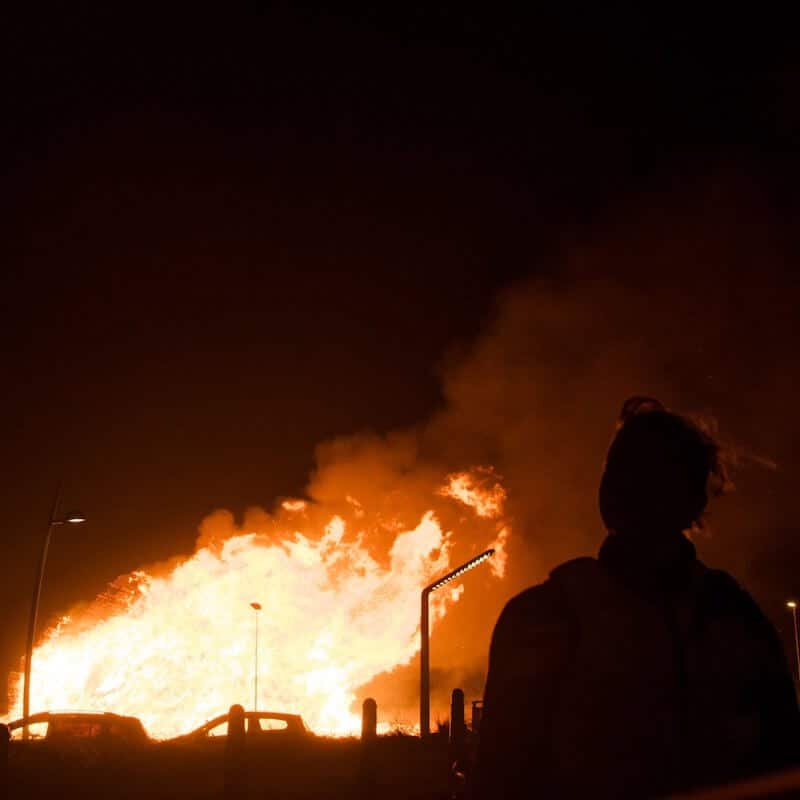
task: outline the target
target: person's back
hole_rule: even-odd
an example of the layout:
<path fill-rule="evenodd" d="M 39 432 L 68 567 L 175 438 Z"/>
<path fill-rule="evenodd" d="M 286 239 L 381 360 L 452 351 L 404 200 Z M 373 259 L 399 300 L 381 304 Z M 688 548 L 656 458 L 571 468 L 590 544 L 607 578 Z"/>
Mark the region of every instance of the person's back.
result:
<path fill-rule="evenodd" d="M 493 637 L 478 755 L 471 793 L 474 798 L 539 796 L 546 797 L 642 798 L 728 780 L 796 763 L 800 722 L 792 683 L 779 639 L 752 599 L 726 573 L 706 568 L 696 557 L 694 547 L 682 532 L 697 522 L 706 505 L 706 481 L 717 469 L 715 444 L 691 424 L 652 401 L 629 401 L 623 410 L 624 423 L 610 449 L 600 491 L 600 509 L 609 534 L 597 559 L 578 559 L 556 568 L 548 580 L 511 600 L 499 618 Z"/>

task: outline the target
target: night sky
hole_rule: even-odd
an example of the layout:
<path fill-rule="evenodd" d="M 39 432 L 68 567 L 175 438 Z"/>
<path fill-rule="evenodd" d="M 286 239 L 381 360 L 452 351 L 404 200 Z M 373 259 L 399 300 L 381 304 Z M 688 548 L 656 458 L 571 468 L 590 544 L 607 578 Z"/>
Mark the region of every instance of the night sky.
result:
<path fill-rule="evenodd" d="M 625 393 L 659 389 L 671 405 L 708 411 L 741 447 L 747 465 L 707 547 L 708 561 L 729 568 L 749 585 L 785 637 L 792 634 L 782 601 L 800 588 L 797 507 L 797 201 L 800 74 L 784 19 L 598 16 L 471 14 L 461 8 L 343 16 L 290 9 L 138 14 L 58 3 L 54 12 L 12 16 L 2 24 L 3 111 L 0 199 L 2 266 L 3 617 L 0 673 L 15 667 L 22 652 L 35 567 L 55 489 L 62 480 L 65 506 L 83 509 L 91 523 L 54 537 L 42 605 L 42 624 L 76 603 L 90 600 L 116 575 L 192 550 L 202 518 L 216 508 L 243 509 L 304 492 L 319 442 L 370 431 L 380 435 L 433 421 L 424 443 L 447 463 L 498 460 L 520 507 L 519 556 L 506 596 L 542 576 L 545 569 L 600 542 L 596 526 L 582 538 L 562 535 L 555 511 L 530 504 L 543 462 L 555 465 L 544 477 L 593 506 L 603 447 Z M 524 423 L 527 407 L 563 438 L 546 449 Z M 476 424 L 481 408 L 493 413 L 491 424 Z"/>

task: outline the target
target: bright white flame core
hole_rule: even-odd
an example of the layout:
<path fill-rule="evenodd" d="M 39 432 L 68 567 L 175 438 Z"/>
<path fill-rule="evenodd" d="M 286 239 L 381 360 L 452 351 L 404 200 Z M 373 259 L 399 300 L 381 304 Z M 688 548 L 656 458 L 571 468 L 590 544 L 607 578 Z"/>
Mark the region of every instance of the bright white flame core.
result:
<path fill-rule="evenodd" d="M 84 612 L 62 616 L 34 652 L 31 685 L 31 712 L 52 709 L 106 710 L 140 717 L 152 736 L 163 738 L 186 732 L 238 702 L 248 706 L 253 695 L 255 617 L 250 603 L 259 599 L 258 709 L 300 713 L 310 728 L 319 733 L 343 735 L 359 732 L 361 718 L 353 712 L 356 690 L 381 673 L 409 662 L 419 649 L 419 591 L 450 568 L 451 534 L 443 532 L 433 511 L 426 512 L 416 527 L 405 531 L 396 520 L 384 520 L 386 529 L 395 531 L 387 560 L 379 564 L 364 545 L 365 534 L 347 531 L 344 520 L 334 516 L 317 539 L 298 533 L 237 535 L 202 549 L 160 578 L 138 569 L 113 584 L 114 610 L 97 617 Z M 463 592 L 463 586 L 431 597 L 432 622 L 440 619 Z M 21 716 L 21 678 L 8 718 Z M 307 504 L 292 500 L 282 502 L 283 511 L 302 512 Z M 487 502 L 499 499 L 495 483 L 487 489 Z M 480 518 L 485 508 L 479 501 L 473 507 Z M 471 498 L 481 499 L 479 487 L 473 485 Z M 360 504 L 348 497 L 348 503 L 359 511 Z M 503 528 L 499 542 L 508 534 Z"/>
<path fill-rule="evenodd" d="M 382 568 L 358 542 L 344 542 L 345 525 L 335 517 L 317 542 L 298 534 L 276 546 L 253 534 L 228 539 L 218 554 L 203 548 L 164 578 L 155 579 L 140 572 L 131 577 L 137 589 L 125 610 L 73 635 L 66 624 L 59 625 L 35 651 L 32 673 L 32 711 L 53 708 L 110 709 L 139 716 L 153 736 L 166 737 L 183 732 L 253 695 L 253 615 L 249 604 L 254 593 L 260 597 L 259 708 L 300 713 L 316 732 L 342 735 L 357 732 L 361 719 L 350 711 L 356 689 L 381 672 L 410 660 L 419 648 L 418 617 L 419 587 L 448 566 L 449 545 L 433 514 L 428 513 L 415 529 L 398 534 L 391 549 L 389 568 Z M 446 595 L 437 608 L 440 616 L 455 597 Z"/>

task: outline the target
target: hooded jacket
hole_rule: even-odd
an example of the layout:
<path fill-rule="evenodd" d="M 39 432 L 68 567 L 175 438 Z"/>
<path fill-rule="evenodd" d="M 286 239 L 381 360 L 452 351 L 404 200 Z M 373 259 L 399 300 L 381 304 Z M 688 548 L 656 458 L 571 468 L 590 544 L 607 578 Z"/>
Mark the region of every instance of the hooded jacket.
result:
<path fill-rule="evenodd" d="M 558 797 L 647 798 L 708 784 L 716 784 L 797 763 L 800 720 L 792 681 L 778 636 L 750 596 L 725 572 L 709 569 L 697 559 L 694 547 L 683 535 L 654 538 L 613 536 L 606 538 L 598 558 L 578 559 L 557 567 L 546 582 L 512 598 L 500 616 L 493 637 L 477 760 L 471 792 L 472 798 Z"/>

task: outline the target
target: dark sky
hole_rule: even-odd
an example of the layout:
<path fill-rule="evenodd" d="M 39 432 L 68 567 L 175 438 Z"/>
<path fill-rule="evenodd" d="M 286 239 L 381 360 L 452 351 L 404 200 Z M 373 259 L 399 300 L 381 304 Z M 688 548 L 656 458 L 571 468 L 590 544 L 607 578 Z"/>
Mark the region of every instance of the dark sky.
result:
<path fill-rule="evenodd" d="M 0 667 L 11 669 L 22 650 L 36 559 L 56 485 L 63 479 L 66 504 L 82 508 L 92 521 L 77 531 L 60 530 L 52 546 L 42 617 L 93 596 L 118 573 L 192 549 L 200 519 L 218 506 L 236 511 L 304 490 L 317 443 L 336 435 L 396 429 L 425 420 L 443 406 L 441 364 L 483 335 L 501 290 L 533 275 L 559 281 L 562 249 L 597 235 L 633 208 L 674 200 L 711 174 L 734 175 L 740 192 L 755 194 L 767 223 L 789 230 L 796 216 L 798 72 L 790 57 L 790 26 L 780 19 L 643 17 L 471 14 L 461 9 L 348 16 L 289 10 L 139 14 L 57 3 L 55 12 L 9 18 L 2 31 L 4 90 L 0 198 L 3 371 L 3 620 Z M 754 361 L 795 352 L 791 333 Z M 775 272 L 774 287 L 796 288 L 786 258 Z M 615 279 L 614 260 L 604 260 L 600 278 Z"/>

